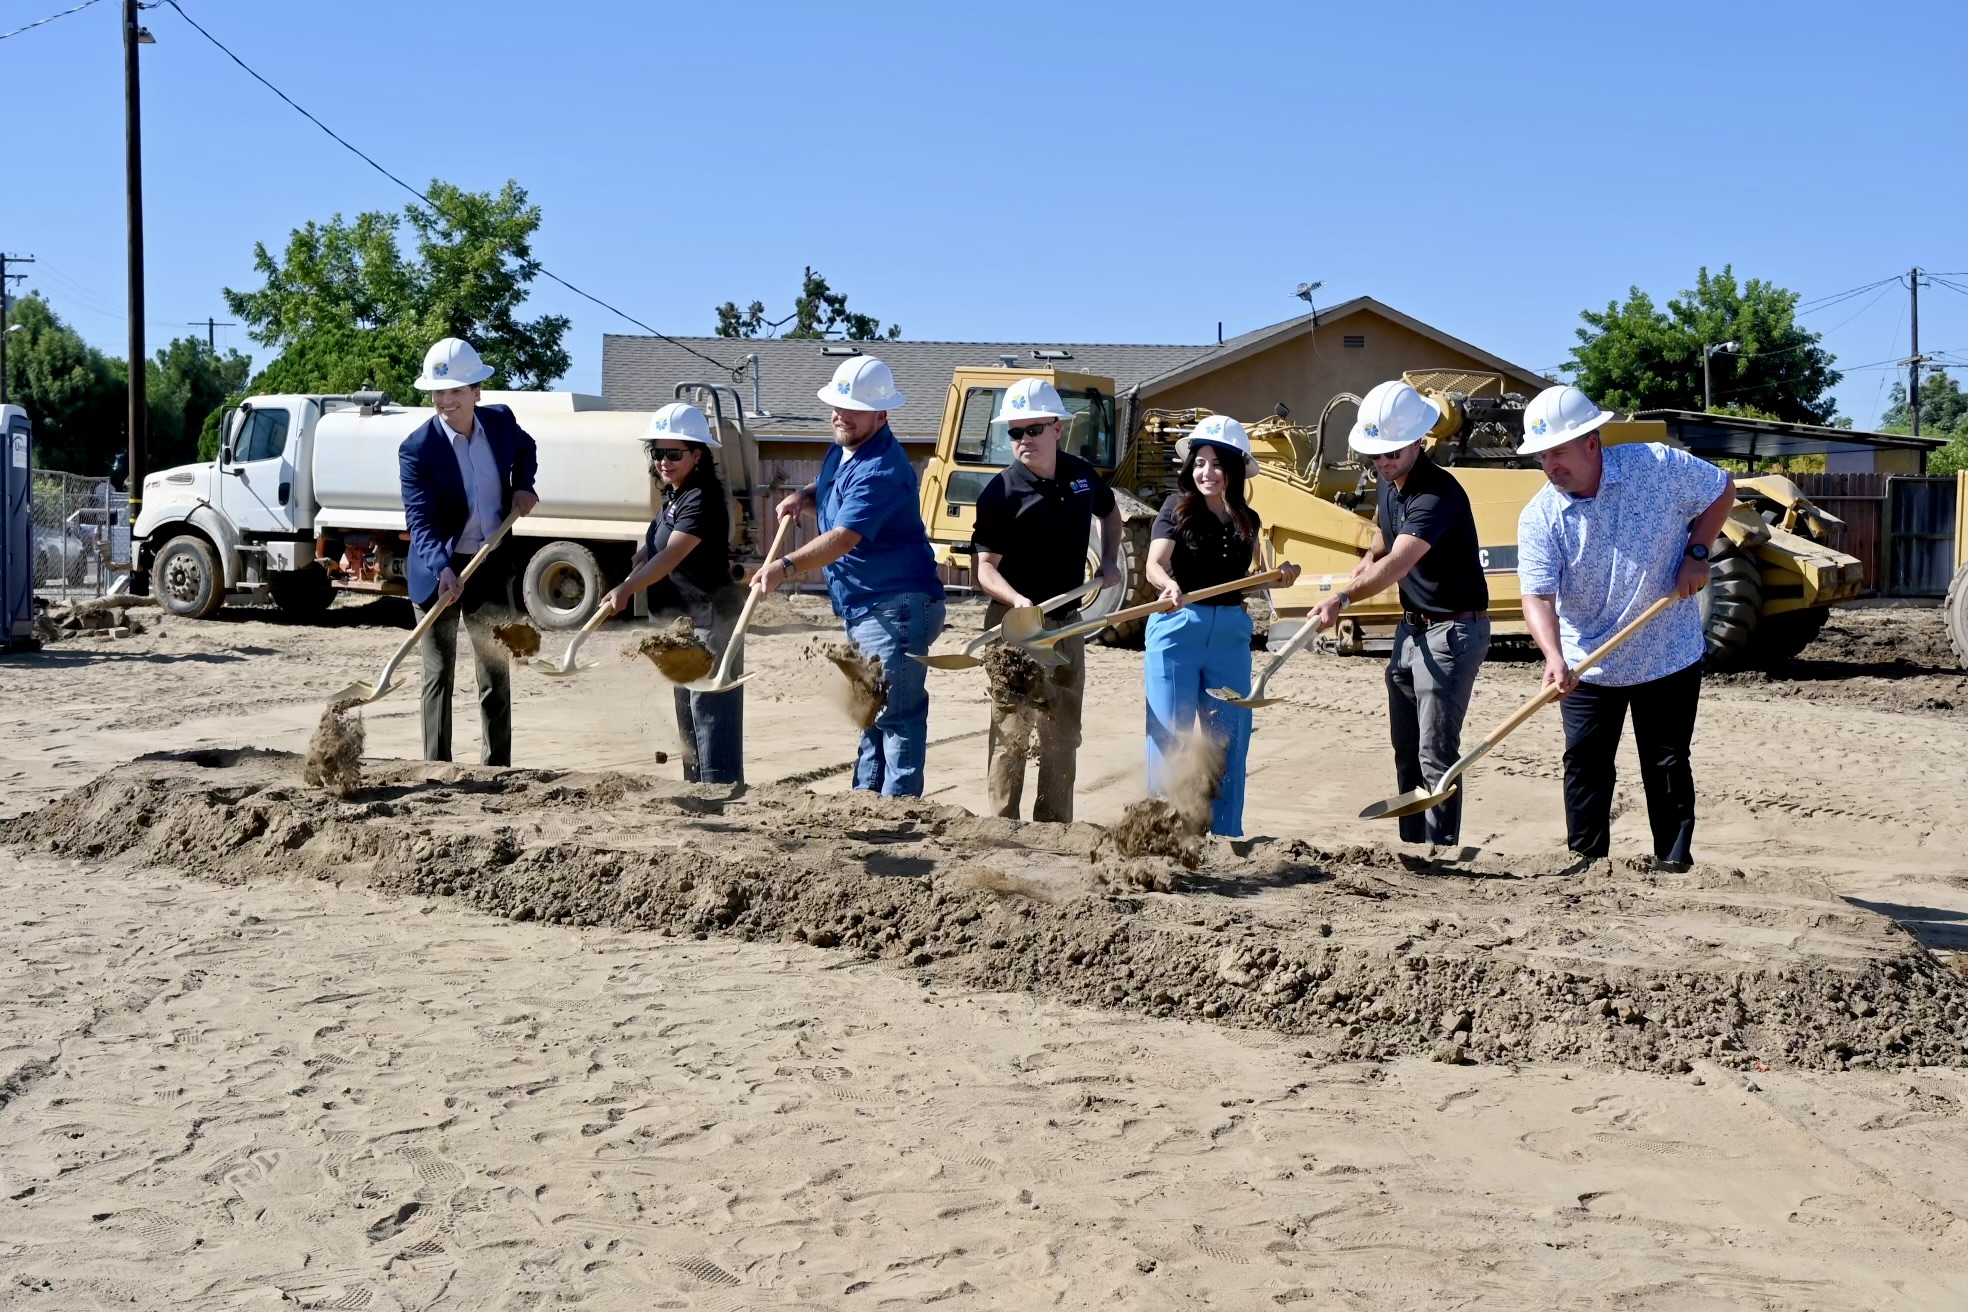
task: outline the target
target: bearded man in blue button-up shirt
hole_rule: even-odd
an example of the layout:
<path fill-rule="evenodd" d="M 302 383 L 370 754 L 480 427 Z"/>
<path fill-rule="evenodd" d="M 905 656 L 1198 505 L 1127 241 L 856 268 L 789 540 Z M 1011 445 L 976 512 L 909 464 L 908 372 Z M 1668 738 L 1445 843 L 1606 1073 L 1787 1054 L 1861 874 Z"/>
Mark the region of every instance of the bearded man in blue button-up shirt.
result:
<path fill-rule="evenodd" d="M 1608 855 L 1616 754 L 1626 716 L 1631 713 L 1657 859 L 1679 869 L 1690 863 L 1695 804 L 1690 752 L 1706 645 L 1697 594 L 1709 581 L 1708 554 L 1736 500 L 1731 475 L 1687 453 L 1656 442 L 1602 446 L 1598 429 L 1613 417 L 1575 387 L 1551 387 L 1538 395 L 1525 410 L 1526 434 L 1519 454 L 1538 455 L 1549 481 L 1519 515 L 1519 573 L 1526 619 L 1546 663 L 1544 682 L 1558 687 L 1565 732 L 1565 798 L 1569 849 L 1591 859 Z M 1681 598 L 1591 671 L 1575 669 L 1583 658 L 1661 597 Z"/>
<path fill-rule="evenodd" d="M 888 424 L 888 412 L 906 403 L 887 364 L 869 355 L 845 360 L 818 397 L 831 408 L 834 441 L 816 481 L 785 498 L 777 509 L 782 520 L 815 508 L 820 532 L 816 538 L 759 570 L 753 584 L 769 591 L 798 572 L 824 566 L 834 612 L 843 619 L 847 636 L 866 658 L 879 660 L 886 694 L 884 706 L 861 736 L 853 787 L 896 797 L 923 794 L 928 717 L 927 667 L 908 656 L 926 654 L 945 622 L 945 596 L 920 514 L 916 473 Z"/>

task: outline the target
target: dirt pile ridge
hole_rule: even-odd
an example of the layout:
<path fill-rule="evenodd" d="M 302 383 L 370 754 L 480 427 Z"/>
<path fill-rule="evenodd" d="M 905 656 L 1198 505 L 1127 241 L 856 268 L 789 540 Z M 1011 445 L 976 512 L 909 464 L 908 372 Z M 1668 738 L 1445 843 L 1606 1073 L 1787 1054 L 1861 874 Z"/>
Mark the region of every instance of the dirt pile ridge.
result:
<path fill-rule="evenodd" d="M 1841 901 L 1815 875 L 1702 867 L 1679 877 L 1605 861 L 1561 877 L 1553 861 L 1447 865 L 1371 847 L 1325 849 L 1290 840 L 1206 841 L 1183 895 L 1104 895 L 1087 862 L 1102 833 L 1094 826 L 1021 825 L 919 800 L 672 784 L 619 775 L 372 762 L 366 789 L 344 802 L 299 785 L 302 762 L 290 754 L 243 750 L 162 754 L 119 767 L 0 829 L 0 841 L 93 860 L 123 858 L 228 881 L 299 875 L 360 882 L 388 894 L 452 897 L 511 920 L 618 926 L 664 934 L 795 941 L 845 950 L 968 987 L 1030 990 L 1074 1001 L 1304 1035 L 1306 1053 L 1321 1060 L 1418 1054 L 1456 1061 L 1586 1061 L 1673 1072 L 1702 1057 L 1737 1067 L 1961 1064 L 1968 1031 L 1968 983 L 1889 920 Z"/>
<path fill-rule="evenodd" d="M 671 623 L 644 636 L 628 654 L 645 656 L 673 683 L 686 684 L 703 679 L 711 673 L 715 665 L 715 657 L 697 635 L 689 616 L 678 616 Z"/>

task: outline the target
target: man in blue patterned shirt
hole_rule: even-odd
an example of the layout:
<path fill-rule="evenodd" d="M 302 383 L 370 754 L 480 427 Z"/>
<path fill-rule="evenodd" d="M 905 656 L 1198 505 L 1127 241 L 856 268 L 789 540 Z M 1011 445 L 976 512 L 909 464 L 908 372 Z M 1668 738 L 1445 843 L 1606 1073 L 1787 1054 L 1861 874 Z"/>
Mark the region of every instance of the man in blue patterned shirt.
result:
<path fill-rule="evenodd" d="M 1519 521 L 1519 573 L 1526 619 L 1546 663 L 1544 682 L 1558 687 L 1565 733 L 1565 798 L 1569 849 L 1591 859 L 1608 855 L 1616 754 L 1625 719 L 1630 709 L 1657 859 L 1682 869 L 1690 862 L 1695 807 L 1690 748 L 1697 711 L 1705 639 L 1696 595 L 1709 581 L 1708 554 L 1735 502 L 1733 480 L 1724 470 L 1662 443 L 1603 445 L 1597 431 L 1611 417 L 1576 387 L 1552 387 L 1536 396 L 1525 410 L 1526 431 L 1520 454 L 1538 454 L 1549 482 L 1524 508 Z M 1666 594 L 1681 598 L 1592 671 L 1574 669 L 1583 657 Z"/>

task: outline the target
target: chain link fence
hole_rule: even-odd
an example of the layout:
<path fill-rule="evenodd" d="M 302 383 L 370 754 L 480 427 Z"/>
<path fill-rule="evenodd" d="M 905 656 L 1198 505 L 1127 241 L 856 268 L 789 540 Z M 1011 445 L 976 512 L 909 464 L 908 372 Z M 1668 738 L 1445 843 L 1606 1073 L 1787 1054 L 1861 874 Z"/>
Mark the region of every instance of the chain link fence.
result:
<path fill-rule="evenodd" d="M 58 471 L 32 470 L 32 585 L 36 595 L 54 603 L 104 595 L 113 577 L 128 571 L 129 537 L 126 496 L 113 491 L 106 479 Z"/>

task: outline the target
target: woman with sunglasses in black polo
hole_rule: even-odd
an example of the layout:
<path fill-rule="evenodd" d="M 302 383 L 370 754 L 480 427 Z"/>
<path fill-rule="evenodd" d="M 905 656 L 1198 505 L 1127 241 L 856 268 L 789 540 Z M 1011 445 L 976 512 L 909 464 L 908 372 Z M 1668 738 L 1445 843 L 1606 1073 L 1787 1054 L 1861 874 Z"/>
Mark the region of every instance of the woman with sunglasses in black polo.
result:
<path fill-rule="evenodd" d="M 649 588 L 652 615 L 685 614 L 715 657 L 721 657 L 746 595 L 732 576 L 728 553 L 730 504 L 709 452 L 719 447 L 701 410 L 685 403 L 669 403 L 656 412 L 644 437 L 651 471 L 663 484 L 663 509 L 650 525 L 629 578 L 602 597 L 601 605 L 616 614 L 625 609 L 636 593 Z M 743 688 L 716 694 L 691 692 L 680 686 L 673 691 L 686 782 L 743 784 Z"/>

